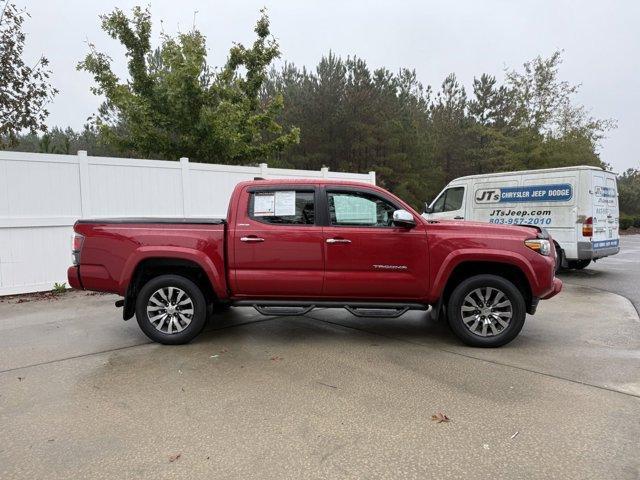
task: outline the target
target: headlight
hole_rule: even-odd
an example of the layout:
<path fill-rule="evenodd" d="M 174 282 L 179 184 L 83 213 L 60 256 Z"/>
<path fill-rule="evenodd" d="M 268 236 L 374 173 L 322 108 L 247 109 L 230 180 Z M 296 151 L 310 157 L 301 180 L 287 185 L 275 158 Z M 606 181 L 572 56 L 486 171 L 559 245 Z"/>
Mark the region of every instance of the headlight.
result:
<path fill-rule="evenodd" d="M 545 239 L 529 239 L 524 242 L 527 247 L 543 255 L 548 256 L 551 250 L 550 241 Z"/>

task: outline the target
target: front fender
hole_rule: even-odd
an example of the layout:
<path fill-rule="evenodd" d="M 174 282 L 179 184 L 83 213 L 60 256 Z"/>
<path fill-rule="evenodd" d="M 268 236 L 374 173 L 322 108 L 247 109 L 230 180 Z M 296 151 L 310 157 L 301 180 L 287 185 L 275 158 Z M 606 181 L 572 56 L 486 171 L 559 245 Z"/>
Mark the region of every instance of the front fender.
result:
<path fill-rule="evenodd" d="M 122 276 L 119 282 L 119 294 L 125 296 L 128 287 L 131 281 L 136 268 L 143 261 L 150 258 L 179 259 L 191 261 L 201 267 L 207 276 L 216 295 L 220 299 L 224 299 L 228 297 L 224 261 L 218 254 L 212 258 L 201 251 L 189 248 L 172 246 L 144 246 L 136 249 L 128 258 L 123 268 Z"/>
<path fill-rule="evenodd" d="M 448 280 L 456 267 L 465 262 L 489 262 L 507 264 L 515 267 L 522 271 L 528 281 L 532 292 L 536 292 L 540 290 L 536 274 L 531 264 L 524 256 L 512 251 L 498 250 L 494 251 L 483 249 L 473 249 L 461 249 L 450 252 L 444 259 L 434 277 L 429 297 L 433 301 L 441 298 Z"/>

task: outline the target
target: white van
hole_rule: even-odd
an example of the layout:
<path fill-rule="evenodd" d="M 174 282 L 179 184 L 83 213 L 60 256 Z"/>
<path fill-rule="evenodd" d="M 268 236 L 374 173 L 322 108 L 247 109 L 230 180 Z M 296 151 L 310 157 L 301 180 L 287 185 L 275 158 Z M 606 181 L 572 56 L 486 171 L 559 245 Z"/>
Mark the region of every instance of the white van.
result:
<path fill-rule="evenodd" d="M 461 177 L 451 181 L 430 205 L 425 209 L 424 218 L 431 219 L 469 220 L 512 225 L 533 225 L 545 228 L 555 241 L 560 264 L 564 267 L 582 269 L 592 261 L 619 252 L 619 213 L 616 178 L 614 174 L 593 166 L 578 166 L 513 172 L 476 175 Z"/>

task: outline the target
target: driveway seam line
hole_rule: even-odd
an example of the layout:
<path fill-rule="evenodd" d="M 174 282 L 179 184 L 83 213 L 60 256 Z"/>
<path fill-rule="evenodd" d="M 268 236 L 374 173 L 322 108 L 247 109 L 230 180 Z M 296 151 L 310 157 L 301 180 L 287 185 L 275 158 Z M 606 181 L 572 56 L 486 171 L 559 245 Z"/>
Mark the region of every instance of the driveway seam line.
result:
<path fill-rule="evenodd" d="M 466 354 L 449 350 L 439 347 L 433 347 L 433 349 L 470 359 L 514 369 L 540 375 L 581 385 L 595 388 L 619 394 L 636 398 L 640 398 L 640 396 L 632 393 L 619 391 L 614 389 L 572 379 L 548 373 L 525 368 L 476 357 Z M 355 330 L 393 340 L 403 342 L 422 347 L 429 347 L 427 345 L 409 340 L 373 332 L 363 329 L 321 319 L 314 317 L 309 318 L 329 324 Z"/>
<path fill-rule="evenodd" d="M 101 351 L 82 354 L 74 356 L 57 359 L 23 366 L 15 367 L 3 370 L 0 370 L 0 375 L 11 372 L 40 366 L 54 364 L 60 362 L 109 353 L 127 349 L 157 343 L 152 341 L 148 341 L 143 343 L 121 347 Z M 267 317 L 269 318 L 260 319 L 217 328 L 213 328 L 207 331 L 216 331 L 251 324 L 275 320 L 284 317 Z"/>

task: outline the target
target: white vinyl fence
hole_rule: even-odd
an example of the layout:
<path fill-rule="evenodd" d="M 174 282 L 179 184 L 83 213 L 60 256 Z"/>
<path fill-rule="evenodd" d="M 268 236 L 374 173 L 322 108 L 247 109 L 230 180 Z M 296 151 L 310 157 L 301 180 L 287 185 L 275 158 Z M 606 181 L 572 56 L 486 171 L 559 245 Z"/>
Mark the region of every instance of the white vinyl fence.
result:
<path fill-rule="evenodd" d="M 268 168 L 267 164 L 251 167 L 190 163 L 185 157 L 177 161 L 142 160 L 88 156 L 81 150 L 77 155 L 62 155 L 13 152 L 0 152 L 0 295 L 5 295 L 50 290 L 56 282 L 66 282 L 66 271 L 71 262 L 70 247 L 73 223 L 81 218 L 128 217 L 225 217 L 231 192 L 237 183 L 257 177 L 270 178 L 328 178 L 363 181 L 375 184 L 375 172 L 364 174 L 330 172 L 324 168 L 319 171 L 309 171 Z"/>

